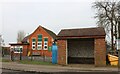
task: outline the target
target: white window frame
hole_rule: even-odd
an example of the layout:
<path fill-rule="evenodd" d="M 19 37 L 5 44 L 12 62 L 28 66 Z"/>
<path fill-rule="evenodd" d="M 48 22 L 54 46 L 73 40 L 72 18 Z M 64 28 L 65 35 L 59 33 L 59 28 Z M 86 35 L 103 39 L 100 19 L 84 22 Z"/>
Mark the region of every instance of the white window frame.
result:
<path fill-rule="evenodd" d="M 42 42 L 43 41 L 38 41 L 37 46 L 37 50 L 42 50 Z M 39 47 L 40 47 L 41 47 L 40 49 Z M 40 45 L 39 44 L 40 42 Z"/>
<path fill-rule="evenodd" d="M 32 46 L 32 50 L 35 50 L 36 49 L 36 42 L 36 38 L 32 38 L 32 40 L 35 39 L 35 42 L 32 41 Z M 33 47 L 34 47 L 35 47 L 34 49 Z M 34 42 L 34 45 L 33 44 Z"/>
<path fill-rule="evenodd" d="M 43 50 L 44 48 L 44 50 L 48 50 L 48 45 L 48 41 L 44 41 L 44 46 Z M 48 40 L 48 37 L 44 37 L 44 39 L 47 38 Z M 45 46 L 47 46 L 47 48 L 45 48 Z M 47 45 L 45 45 L 46 44 L 47 42 Z"/>
<path fill-rule="evenodd" d="M 42 41 L 37 41 L 37 50 L 42 50 L 42 45 Z M 36 36 L 40 35 L 44 36 L 41 34 L 39 34 Z M 38 44 L 41 43 L 41 45 Z M 40 46 L 41 48 L 39 48 Z"/>
<path fill-rule="evenodd" d="M 23 46 L 15 46 L 14 49 L 14 53 L 23 53 Z M 19 50 L 22 49 L 22 52 Z"/>
<path fill-rule="evenodd" d="M 14 46 L 11 46 L 10 49 L 10 51 L 14 51 Z"/>

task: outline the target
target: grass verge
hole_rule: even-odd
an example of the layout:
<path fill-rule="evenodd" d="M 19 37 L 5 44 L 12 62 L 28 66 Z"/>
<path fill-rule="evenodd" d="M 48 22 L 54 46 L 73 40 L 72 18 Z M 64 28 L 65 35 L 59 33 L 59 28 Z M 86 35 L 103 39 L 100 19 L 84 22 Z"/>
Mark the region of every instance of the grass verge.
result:
<path fill-rule="evenodd" d="M 0 61 L 3 62 L 11 62 L 11 60 L 5 59 L 1 59 Z"/>
<path fill-rule="evenodd" d="M 52 63 L 48 62 L 36 61 L 32 60 L 34 61 L 26 60 L 22 60 L 20 61 L 19 62 L 19 63 L 24 64 L 29 64 L 42 65 L 54 65 Z"/>
<path fill-rule="evenodd" d="M 21 64 L 27 64 L 40 65 L 54 65 L 50 62 L 46 62 L 40 61 L 31 60 L 33 61 L 29 60 L 17 60 L 11 61 L 10 59 L 6 59 L 0 58 L 0 62 L 17 62 Z"/>

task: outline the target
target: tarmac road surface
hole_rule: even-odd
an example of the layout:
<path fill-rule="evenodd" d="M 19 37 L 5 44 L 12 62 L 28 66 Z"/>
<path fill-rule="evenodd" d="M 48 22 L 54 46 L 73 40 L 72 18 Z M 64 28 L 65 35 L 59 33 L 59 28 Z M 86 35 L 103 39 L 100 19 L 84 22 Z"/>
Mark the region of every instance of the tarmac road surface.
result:
<path fill-rule="evenodd" d="M 2 68 L 3 70 L 2 74 L 120 74 L 120 73 L 117 72 L 120 71 L 120 69 L 117 67 L 96 67 L 92 65 L 87 65 L 71 66 L 62 66 L 58 65 L 54 66 L 50 65 L 52 66 L 46 65 L 39 65 L 25 64 L 21 64 L 17 62 L 2 62 Z"/>
<path fill-rule="evenodd" d="M 30 72 L 20 71 L 10 70 L 6 69 L 2 69 L 2 74 L 38 74 L 34 72 Z"/>
<path fill-rule="evenodd" d="M 103 71 L 105 72 L 99 71 L 88 71 L 74 72 L 30 72 L 20 71 L 10 70 L 6 69 L 2 69 L 2 74 L 120 74 L 120 73 L 116 71 L 109 72 Z"/>

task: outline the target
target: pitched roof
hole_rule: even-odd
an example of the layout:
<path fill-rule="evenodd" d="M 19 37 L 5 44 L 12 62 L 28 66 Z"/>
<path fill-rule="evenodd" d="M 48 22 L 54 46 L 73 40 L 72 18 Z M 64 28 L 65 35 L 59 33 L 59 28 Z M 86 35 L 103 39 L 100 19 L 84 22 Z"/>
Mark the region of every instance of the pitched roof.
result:
<path fill-rule="evenodd" d="M 105 36 L 105 32 L 103 28 L 101 27 L 98 27 L 94 28 L 86 28 L 72 29 L 64 29 L 59 32 L 58 37 L 58 38 L 61 37 L 82 37 L 95 36 Z"/>
<path fill-rule="evenodd" d="M 52 37 L 54 38 L 52 39 L 56 39 L 56 34 L 49 30 L 43 27 L 42 28 Z"/>
<path fill-rule="evenodd" d="M 39 26 L 36 30 L 40 27 L 41 27 L 54 39 L 56 39 L 56 34 L 49 30 L 41 26 Z M 22 43 L 27 43 L 28 38 L 31 37 L 29 36 L 33 34 L 31 34 L 27 36 L 22 40 Z"/>
<path fill-rule="evenodd" d="M 30 35 L 27 36 L 20 42 L 25 43 L 29 43 L 27 41 Z"/>

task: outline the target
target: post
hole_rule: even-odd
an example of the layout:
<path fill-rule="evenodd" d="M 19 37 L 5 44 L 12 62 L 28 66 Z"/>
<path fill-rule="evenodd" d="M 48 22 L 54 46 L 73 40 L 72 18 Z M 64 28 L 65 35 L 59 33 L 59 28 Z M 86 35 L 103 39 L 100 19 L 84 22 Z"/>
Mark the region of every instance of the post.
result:
<path fill-rule="evenodd" d="M 43 48 L 42 50 L 43 62 L 45 62 L 45 56 Z"/>
<path fill-rule="evenodd" d="M 14 61 L 14 51 L 12 49 L 11 54 L 11 60 Z"/>
<path fill-rule="evenodd" d="M 22 49 L 20 47 L 20 60 L 22 60 Z"/>
<path fill-rule="evenodd" d="M 31 48 L 31 62 L 33 59 L 33 53 Z"/>
<path fill-rule="evenodd" d="M 4 57 L 4 52 L 5 48 L 4 47 L 0 47 L 2 48 L 2 57 Z"/>

